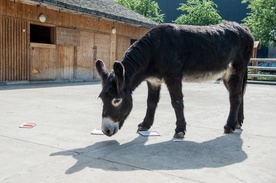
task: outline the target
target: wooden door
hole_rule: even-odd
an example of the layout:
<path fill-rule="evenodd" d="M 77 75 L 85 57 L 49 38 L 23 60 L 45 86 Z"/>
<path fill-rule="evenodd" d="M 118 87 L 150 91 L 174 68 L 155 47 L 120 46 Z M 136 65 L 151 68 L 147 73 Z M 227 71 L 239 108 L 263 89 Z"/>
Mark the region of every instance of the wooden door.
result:
<path fill-rule="evenodd" d="M 56 45 L 46 44 L 35 43 L 31 43 L 30 59 L 31 61 L 31 69 L 30 80 L 54 80 L 56 77 Z"/>
<path fill-rule="evenodd" d="M 14 81 L 29 80 L 29 63 L 28 50 L 29 52 L 27 39 L 28 29 L 27 22 L 24 20 L 9 17 L 5 17 L 0 15 L 0 81 Z"/>
<path fill-rule="evenodd" d="M 80 43 L 78 47 L 77 48 L 77 57 L 75 67 L 75 77 L 76 79 L 91 80 L 93 79 L 93 69 L 94 63 L 93 65 L 94 52 L 93 48 L 94 48 L 94 32 L 82 31 L 80 33 Z"/>
<path fill-rule="evenodd" d="M 74 46 L 63 46 L 59 45 L 58 47 L 57 45 L 57 50 L 56 69 L 56 79 L 65 80 L 72 80 L 73 78 L 74 60 Z"/>

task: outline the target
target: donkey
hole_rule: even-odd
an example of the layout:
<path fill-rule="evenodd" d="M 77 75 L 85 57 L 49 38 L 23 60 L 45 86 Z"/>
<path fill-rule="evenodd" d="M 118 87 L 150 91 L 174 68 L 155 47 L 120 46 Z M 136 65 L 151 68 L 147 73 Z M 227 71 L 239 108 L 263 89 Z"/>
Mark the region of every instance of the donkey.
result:
<path fill-rule="evenodd" d="M 105 135 L 110 136 L 114 135 L 123 125 L 125 120 L 130 113 L 133 105 L 132 93 L 135 89 L 142 81 L 146 80 L 148 88 L 147 109 L 143 122 L 138 125 L 138 131 L 145 131 L 149 130 L 153 123 L 156 108 L 159 101 L 161 85 L 163 81 L 167 86 L 171 99 L 171 103 L 176 115 L 176 126 L 174 138 L 184 138 L 186 130 L 186 121 L 184 115 L 184 109 L 182 89 L 182 81 L 198 81 L 222 78 L 225 86 L 229 92 L 230 110 L 224 129 L 224 133 L 233 133 L 234 130 L 241 127 L 244 119 L 243 108 L 243 100 L 247 79 L 247 66 L 252 54 L 254 40 L 248 29 L 234 22 L 225 22 L 221 24 L 210 26 L 198 26 L 167 24 L 158 25 L 152 29 L 139 40 L 129 47 L 121 61 L 115 61 L 113 67 L 113 71 L 109 73 L 103 61 L 97 59 L 96 68 L 102 81 L 102 90 L 99 96 L 103 100 L 102 123 L 102 130 Z"/>

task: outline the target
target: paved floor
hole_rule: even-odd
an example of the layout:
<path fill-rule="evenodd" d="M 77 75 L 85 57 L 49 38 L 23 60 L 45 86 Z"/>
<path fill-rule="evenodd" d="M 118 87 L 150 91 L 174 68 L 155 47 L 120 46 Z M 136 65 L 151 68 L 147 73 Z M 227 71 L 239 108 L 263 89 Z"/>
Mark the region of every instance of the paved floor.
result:
<path fill-rule="evenodd" d="M 248 84 L 245 100 L 245 119 L 243 130 L 238 130 L 229 135 L 223 134 L 223 127 L 229 109 L 227 91 L 222 84 L 209 83 L 184 83 L 183 89 L 185 104 L 185 111 L 188 127 L 184 142 L 172 142 L 175 125 L 175 118 L 166 87 L 164 85 L 161 92 L 161 99 L 157 110 L 155 123 L 152 128 L 159 132 L 161 136 L 145 138 L 136 133 L 137 126 L 144 117 L 146 104 L 146 86 L 143 82 L 133 94 L 134 102 L 134 107 L 123 127 L 115 136 L 91 135 L 92 130 L 101 126 L 101 115 L 102 105 L 101 100 L 97 98 L 101 87 L 98 83 L 85 83 L 29 85 L 0 86 L 0 182 L 19 183 L 17 182 L 40 183 L 111 182 L 189 182 L 222 182 L 227 183 L 242 182 L 255 183 L 276 182 L 276 86 Z M 21 124 L 26 122 L 38 124 L 33 129 L 18 128 Z"/>

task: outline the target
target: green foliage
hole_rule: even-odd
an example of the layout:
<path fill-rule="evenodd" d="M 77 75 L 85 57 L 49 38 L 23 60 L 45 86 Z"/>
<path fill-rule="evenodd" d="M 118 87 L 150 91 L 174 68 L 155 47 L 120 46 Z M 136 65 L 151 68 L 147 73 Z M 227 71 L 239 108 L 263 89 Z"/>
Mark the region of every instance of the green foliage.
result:
<path fill-rule="evenodd" d="M 276 47 L 276 1 L 274 0 L 244 0 L 241 2 L 245 3 L 249 3 L 248 7 L 251 11 L 245 19 L 243 20 L 245 25 L 249 27 L 252 33 L 256 40 L 260 41 L 262 45 L 264 45 L 270 47 L 270 43 L 272 43 L 272 46 Z"/>
<path fill-rule="evenodd" d="M 217 5 L 211 0 L 187 0 L 186 4 L 181 3 L 180 5 L 182 5 L 177 9 L 185 12 L 183 13 L 185 14 L 180 15 L 174 22 L 178 24 L 199 25 L 211 25 L 219 23 L 223 20 L 222 19 L 217 10 L 216 11 Z"/>
<path fill-rule="evenodd" d="M 150 0 L 115 0 L 115 1 L 124 6 L 146 17 L 158 23 L 162 23 L 164 20 L 164 14 L 161 14 L 160 11 L 161 11 L 157 2 Z"/>

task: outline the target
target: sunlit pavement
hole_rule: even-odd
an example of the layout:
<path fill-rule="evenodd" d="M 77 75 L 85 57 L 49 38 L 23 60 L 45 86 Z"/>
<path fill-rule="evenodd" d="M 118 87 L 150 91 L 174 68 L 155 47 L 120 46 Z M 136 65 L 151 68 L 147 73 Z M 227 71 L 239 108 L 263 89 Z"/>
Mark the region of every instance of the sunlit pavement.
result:
<path fill-rule="evenodd" d="M 121 130 L 112 137 L 101 135 L 91 135 L 92 130 L 101 126 L 101 119 L 102 103 L 98 96 L 101 89 L 100 83 L 72 83 L 0 86 L 0 165 L 0 182 L 53 183 L 98 182 L 103 183 L 108 182 L 144 182 L 208 182 L 212 183 L 219 182 L 227 183 L 240 182 L 257 183 L 276 182 L 276 86 L 248 84 L 245 98 L 245 119 L 242 130 L 236 130 L 233 134 L 223 135 L 223 128 L 229 111 L 228 94 L 223 84 L 214 84 L 214 82 L 200 83 L 183 83 L 183 89 L 185 105 L 185 116 L 188 124 L 185 139 L 181 142 L 172 142 L 175 125 L 175 117 L 166 86 L 162 86 L 161 96 L 152 130 L 159 132 L 161 136 L 143 137 L 136 133 L 137 125 L 142 121 L 145 114 L 147 93 L 146 84 L 142 83 L 133 93 L 134 107 Z M 24 123 L 36 123 L 34 128 L 18 128 Z"/>

